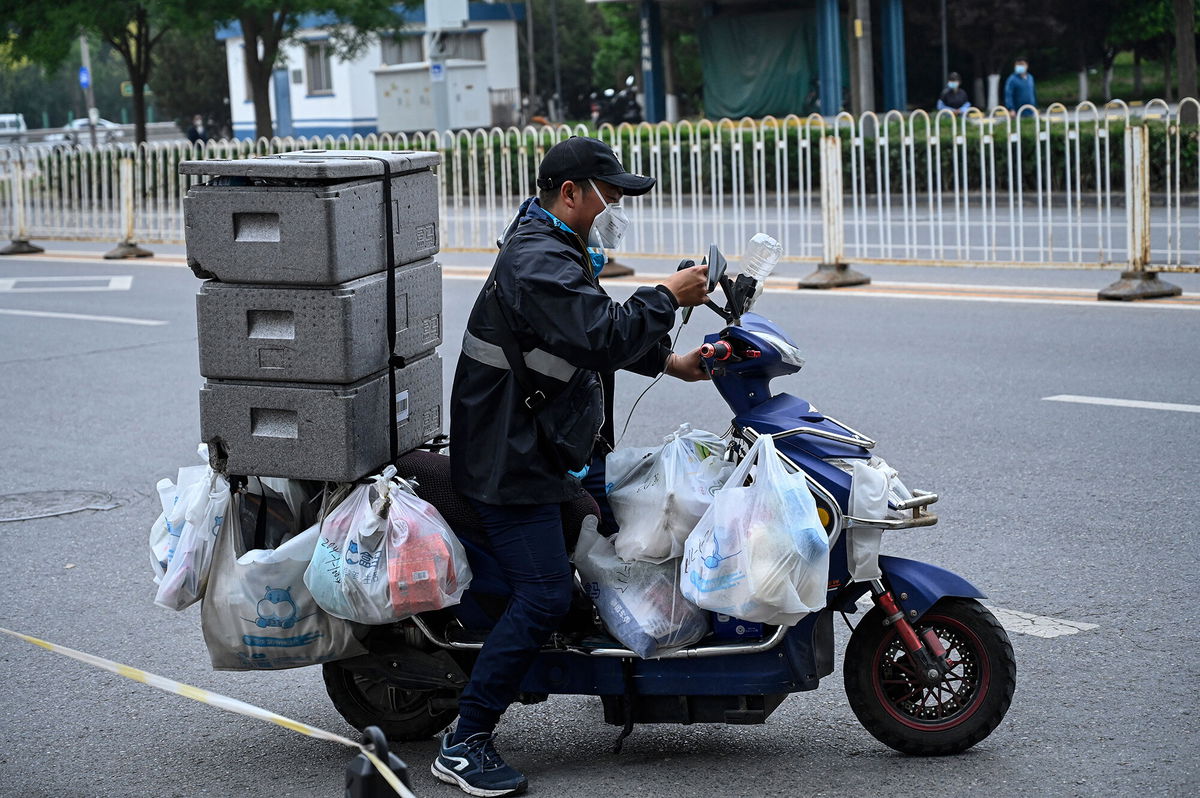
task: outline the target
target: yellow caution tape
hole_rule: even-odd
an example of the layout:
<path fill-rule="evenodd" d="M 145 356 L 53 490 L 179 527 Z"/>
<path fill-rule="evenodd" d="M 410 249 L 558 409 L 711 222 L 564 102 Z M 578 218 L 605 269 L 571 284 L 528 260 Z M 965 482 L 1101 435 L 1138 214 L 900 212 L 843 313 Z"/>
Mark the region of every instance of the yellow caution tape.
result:
<path fill-rule="evenodd" d="M 150 686 L 231 712 L 269 722 L 303 735 L 344 745 L 361 751 L 397 794 L 404 798 L 415 798 L 384 761 L 362 743 L 347 738 L 280 715 L 245 702 L 73 649 L 0 627 L 0 632 L 62 655 Z"/>

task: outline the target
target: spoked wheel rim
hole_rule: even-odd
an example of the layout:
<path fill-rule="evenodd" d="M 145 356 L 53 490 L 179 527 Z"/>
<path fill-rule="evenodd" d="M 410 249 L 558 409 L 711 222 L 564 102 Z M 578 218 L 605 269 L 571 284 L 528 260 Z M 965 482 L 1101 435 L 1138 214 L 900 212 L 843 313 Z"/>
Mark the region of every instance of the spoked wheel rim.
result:
<path fill-rule="evenodd" d="M 428 712 L 429 691 L 409 690 L 395 687 L 382 680 L 373 678 L 359 673 L 351 673 L 350 677 L 354 688 L 353 696 L 363 709 L 377 711 L 382 709 L 394 716 L 409 716 L 420 713 Z"/>
<path fill-rule="evenodd" d="M 892 631 L 880 641 L 872 663 L 873 683 L 877 699 L 886 712 L 895 720 L 912 729 L 929 732 L 946 730 L 963 723 L 978 711 L 988 693 L 991 676 L 989 660 L 982 640 L 970 627 L 953 618 L 930 613 L 919 623 L 918 634 L 931 628 L 945 649 L 949 670 L 938 683 L 931 685 L 917 676 L 917 672 L 896 632 Z"/>

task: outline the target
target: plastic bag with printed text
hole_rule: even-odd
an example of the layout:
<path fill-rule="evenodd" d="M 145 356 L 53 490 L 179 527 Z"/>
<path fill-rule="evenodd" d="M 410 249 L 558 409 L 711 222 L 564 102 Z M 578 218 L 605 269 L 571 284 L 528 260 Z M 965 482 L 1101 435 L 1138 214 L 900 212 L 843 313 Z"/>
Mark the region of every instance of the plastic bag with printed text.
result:
<path fill-rule="evenodd" d="M 154 602 L 158 605 L 169 609 L 182 610 L 199 600 L 206 590 L 215 542 L 224 524 L 237 522 L 230 515 L 231 494 L 228 480 L 208 467 L 203 467 L 204 475 L 184 493 L 180 492 L 175 507 L 185 503 L 178 539 L 168 551 L 166 567 L 160 579 Z"/>
<path fill-rule="evenodd" d="M 777 455 L 772 437 L 764 435 L 757 438 L 686 541 L 682 567 L 682 594 L 700 607 L 742 619 L 778 625 L 793 625 L 810 612 L 824 608 L 829 568 L 829 544 L 803 473 L 789 473 Z"/>
<path fill-rule="evenodd" d="M 366 653 L 349 622 L 329 615 L 318 606 L 302 580 L 320 536 L 320 525 L 314 525 L 275 548 L 245 550 L 237 524 L 230 523 L 218 537 L 207 591 L 202 606 L 202 630 L 214 670 L 253 670 L 289 668 L 313 665 Z M 244 497 L 235 497 L 235 505 Z"/>
<path fill-rule="evenodd" d="M 334 616 L 366 624 L 384 624 L 458 603 L 472 576 L 462 545 L 435 507 L 416 496 L 407 482 L 392 478 L 395 472 L 391 467 L 370 485 L 360 485 L 326 517 L 304 579 L 318 605 Z"/>
<path fill-rule="evenodd" d="M 579 571 L 585 592 L 591 597 L 606 628 L 616 639 L 643 658 L 653 658 L 687 646 L 701 639 L 708 631 L 709 614 L 686 601 L 679 590 L 680 569 L 677 560 L 660 564 L 623 561 L 616 555 L 612 541 L 598 534 L 595 517 L 589 517 L 584 523 L 575 552 L 574 561 Z"/>

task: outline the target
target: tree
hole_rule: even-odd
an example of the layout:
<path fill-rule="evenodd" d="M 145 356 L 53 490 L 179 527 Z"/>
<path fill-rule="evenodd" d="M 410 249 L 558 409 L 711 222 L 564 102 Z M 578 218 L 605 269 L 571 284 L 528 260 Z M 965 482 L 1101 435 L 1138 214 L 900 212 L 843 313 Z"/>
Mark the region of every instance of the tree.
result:
<path fill-rule="evenodd" d="M 71 53 L 72 44 L 81 33 L 93 33 L 119 53 L 125 64 L 133 91 L 133 105 L 136 141 L 146 141 L 146 107 L 144 91 L 150 76 L 154 49 L 168 29 L 178 21 L 179 0 L 57 0 L 53 3 L 24 0 L 0 0 L 0 12 L 13 54 L 36 62 L 51 70 L 62 65 Z"/>
<path fill-rule="evenodd" d="M 256 136 L 270 138 L 273 134 L 270 106 L 270 90 L 272 74 L 280 55 L 281 46 L 295 35 L 306 17 L 318 17 L 329 31 L 333 54 L 343 59 L 355 57 L 366 45 L 374 33 L 395 31 L 403 27 L 404 20 L 394 0 L 214 0 L 196 4 L 190 9 L 195 27 L 212 29 L 215 25 L 238 22 L 244 37 L 246 72 L 255 109 Z M 417 7 L 423 0 L 402 0 L 401 6 Z"/>
<path fill-rule="evenodd" d="M 669 4 L 661 6 L 664 85 L 667 93 L 681 97 L 692 110 L 700 108 L 704 81 L 700 58 L 700 38 L 696 30 L 701 16 L 690 6 Z M 599 5 L 601 21 L 600 36 L 596 36 L 592 67 L 595 85 L 602 86 L 622 85 L 631 73 L 643 86 L 641 48 L 641 22 L 636 5 L 612 3 Z"/>
<path fill-rule="evenodd" d="M 1159 57 L 1170 50 L 1169 36 L 1170 12 L 1166 0 L 1122 0 L 1110 25 L 1106 41 L 1109 51 L 1114 54 L 1123 50 L 1132 50 L 1134 57 L 1134 93 L 1141 100 L 1142 88 L 1141 60 L 1144 56 Z M 1165 92 L 1170 93 L 1169 79 Z"/>
<path fill-rule="evenodd" d="M 224 45 L 216 40 L 209 29 L 195 30 L 173 30 L 165 36 L 158 49 L 154 69 L 155 76 L 151 82 L 156 99 L 156 107 L 165 115 L 173 119 L 185 131 L 193 116 L 198 114 L 210 121 L 210 128 L 218 132 L 231 124 L 228 100 L 229 84 Z"/>
<path fill-rule="evenodd" d="M 596 37 L 600 14 L 595 5 L 589 4 L 584 0 L 531 0 L 527 5 L 528 13 L 532 14 L 534 33 L 534 59 L 535 85 L 540 88 L 539 95 L 551 96 L 555 90 L 553 47 L 554 37 L 558 38 L 559 62 L 559 79 L 562 89 L 562 103 L 570 117 L 580 118 L 588 113 L 588 96 L 594 89 L 592 64 L 594 51 L 601 43 Z M 527 49 L 524 49 L 520 61 L 523 85 L 528 85 Z M 541 111 L 540 97 L 530 97 L 531 111 Z M 522 48 L 526 48 L 524 24 L 519 29 Z M 556 16 L 558 25 L 554 26 L 553 21 Z"/>
<path fill-rule="evenodd" d="M 79 46 L 77 40 L 72 42 L 67 61 L 55 70 L 48 70 L 39 64 L 13 55 L 8 43 L 0 43 L 0 97 L 4 112 L 21 112 L 31 128 L 67 125 L 71 118 L 86 117 L 87 109 L 78 81 Z M 104 116 L 115 120 L 120 118 L 119 113 L 131 108 L 130 99 L 120 96 L 120 84 L 125 78 L 125 66 L 108 45 L 92 37 L 92 80 L 96 103 Z"/>

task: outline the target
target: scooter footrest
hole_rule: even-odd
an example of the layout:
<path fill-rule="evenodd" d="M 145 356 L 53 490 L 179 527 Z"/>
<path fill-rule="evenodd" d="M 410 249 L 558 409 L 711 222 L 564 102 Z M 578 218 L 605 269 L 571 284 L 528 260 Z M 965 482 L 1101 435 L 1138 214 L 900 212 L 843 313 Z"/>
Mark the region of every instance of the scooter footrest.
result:
<path fill-rule="evenodd" d="M 460 644 L 482 644 L 486 639 L 490 630 L 479 630 L 465 629 L 457 627 L 453 627 L 447 630 L 446 637 L 448 642 Z"/>

